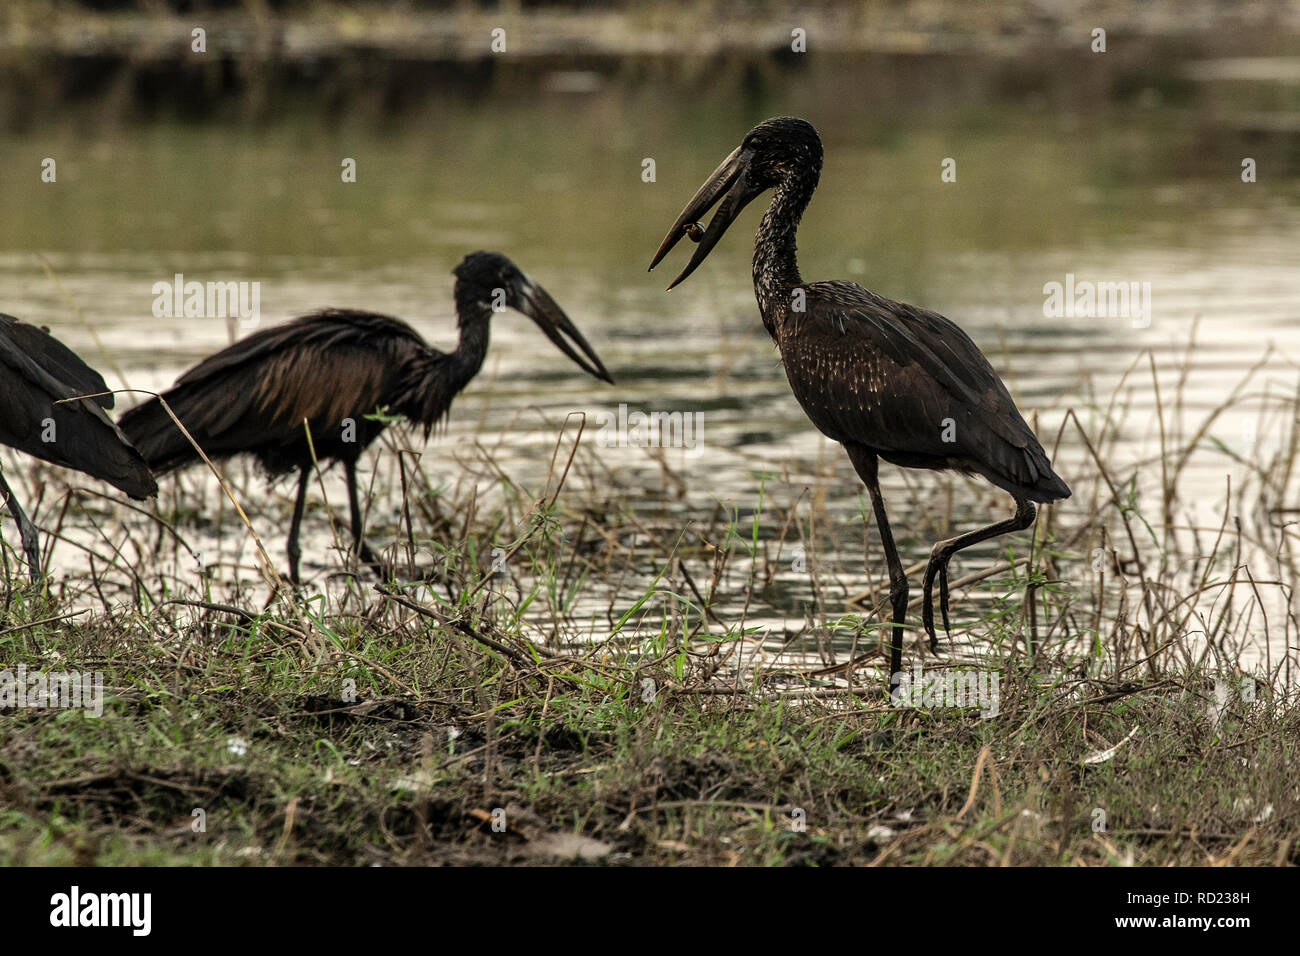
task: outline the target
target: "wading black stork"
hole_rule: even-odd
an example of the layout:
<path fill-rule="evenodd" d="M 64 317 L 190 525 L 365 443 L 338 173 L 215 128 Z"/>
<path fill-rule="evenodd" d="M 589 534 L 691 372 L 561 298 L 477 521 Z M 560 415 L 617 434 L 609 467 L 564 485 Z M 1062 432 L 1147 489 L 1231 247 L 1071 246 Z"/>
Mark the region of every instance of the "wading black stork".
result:
<path fill-rule="evenodd" d="M 299 483 L 287 544 L 291 581 L 299 584 L 299 530 L 312 462 L 312 446 L 318 462 L 342 461 L 348 489 L 354 552 L 373 567 L 379 564 L 364 540 L 356 483 L 356 463 L 362 452 L 382 431 L 387 423 L 370 417 L 381 408 L 424 426 L 425 435 L 448 414 L 453 399 L 479 371 L 488 348 L 490 316 L 507 305 L 532 318 L 555 345 L 588 373 L 609 383 L 613 381 L 594 351 L 550 295 L 499 253 L 479 252 L 469 255 L 453 270 L 460 336 L 457 348 L 447 354 L 428 345 L 416 331 L 400 319 L 359 311 L 327 309 L 254 334 L 212 356 L 184 374 L 162 397 L 210 459 L 248 453 L 273 477 L 299 470 Z M 202 459 L 156 397 L 126 412 L 119 423 L 158 475 Z"/>
<path fill-rule="evenodd" d="M 804 120 L 780 116 L 757 125 L 707 179 L 673 224 L 650 264 L 652 270 L 686 234 L 699 244 L 671 289 L 693 273 L 746 204 L 768 189 L 776 190 L 756 235 L 752 276 L 763 324 L 775 342 L 795 397 L 819 431 L 843 445 L 869 493 L 889 569 L 892 611 L 891 684 L 899 673 L 909 587 L 888 522 L 877 474 L 878 458 L 905 467 L 980 474 L 1012 495 L 1017 507 L 1013 517 L 934 544 L 924 577 L 922 619 L 933 652 L 939 645 L 933 622 L 932 589 L 937 577 L 944 630 L 949 631 L 947 565 L 955 553 L 996 536 L 1028 528 L 1036 518 L 1034 502 L 1050 502 L 1071 495 L 986 357 L 958 326 L 939 314 L 890 300 L 848 281 L 803 282 L 796 260 L 796 229 L 819 181 L 824 151 L 816 130 Z M 719 207 L 706 229 L 698 222 L 715 204 Z"/>
<path fill-rule="evenodd" d="M 113 407 L 114 399 L 102 377 L 45 330 L 0 313 L 0 442 L 46 461 L 83 472 L 108 482 L 137 500 L 156 494 L 157 487 L 143 457 L 135 450 L 105 411 Z M 0 494 L 17 524 L 33 582 L 41 578 L 39 539 L 35 529 L 0 473 Z"/>

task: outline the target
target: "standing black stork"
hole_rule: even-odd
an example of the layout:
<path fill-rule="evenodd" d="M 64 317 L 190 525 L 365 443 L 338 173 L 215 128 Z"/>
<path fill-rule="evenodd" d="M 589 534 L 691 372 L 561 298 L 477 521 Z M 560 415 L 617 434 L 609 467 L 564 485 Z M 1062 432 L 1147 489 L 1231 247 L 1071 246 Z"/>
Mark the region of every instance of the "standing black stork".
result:
<path fill-rule="evenodd" d="M 408 324 L 391 316 L 330 308 L 254 334 L 211 356 L 181 376 L 162 397 L 210 459 L 245 453 L 252 455 L 272 478 L 299 470 L 298 488 L 287 544 L 291 581 L 300 584 L 298 537 L 312 461 L 340 461 L 345 466 L 354 550 L 371 567 L 379 564 L 364 540 L 356 483 L 356 464 L 361 454 L 388 424 L 369 416 L 381 408 L 423 425 L 425 435 L 448 414 L 453 399 L 479 371 L 488 349 L 490 316 L 507 305 L 532 318 L 560 350 L 590 374 L 607 382 L 613 381 L 594 351 L 551 296 L 500 253 L 471 253 L 453 270 L 460 336 L 457 348 L 447 354 L 432 347 Z M 125 413 L 119 423 L 158 475 L 200 460 L 198 453 L 155 397 Z M 581 348 L 580 356 L 563 336 Z"/>
<path fill-rule="evenodd" d="M 776 191 L 756 234 L 752 273 L 761 319 L 778 348 L 792 391 L 811 421 L 828 437 L 842 444 L 870 495 L 889 569 L 892 611 L 891 685 L 899 675 L 908 585 L 887 518 L 877 476 L 878 458 L 901 466 L 979 474 L 1011 494 L 1017 506 L 1013 517 L 934 544 L 924 577 L 922 615 L 932 652 L 939 647 L 933 621 L 932 590 L 936 576 L 945 632 L 949 631 L 947 566 L 954 553 L 994 537 L 1029 527 L 1036 517 L 1035 505 L 1071 495 L 984 354 L 958 326 L 939 314 L 890 300 L 848 281 L 803 282 L 796 260 L 796 229 L 819 181 L 824 149 L 815 128 L 801 118 L 779 117 L 759 123 L 708 178 L 672 225 L 649 266 L 652 270 L 685 234 L 699 244 L 670 290 L 698 268 L 742 209 L 767 188 Z M 698 222 L 715 204 L 720 205 L 706 229 Z"/>
<path fill-rule="evenodd" d="M 78 470 L 106 481 L 137 500 L 157 494 L 155 482 L 142 456 L 135 450 L 105 411 L 113 406 L 114 398 L 101 375 L 45 330 L 0 313 L 0 442 L 51 463 Z M 36 530 L 0 473 L 0 492 L 18 527 L 33 581 L 41 580 L 39 541 Z"/>

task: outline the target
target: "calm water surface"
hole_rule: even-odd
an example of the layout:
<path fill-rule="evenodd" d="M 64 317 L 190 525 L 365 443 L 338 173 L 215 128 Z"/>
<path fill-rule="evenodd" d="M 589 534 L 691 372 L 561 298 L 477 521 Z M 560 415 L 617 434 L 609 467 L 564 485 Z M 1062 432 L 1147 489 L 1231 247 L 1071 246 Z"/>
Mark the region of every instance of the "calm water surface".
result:
<path fill-rule="evenodd" d="M 594 449 L 628 486 L 648 489 L 645 514 L 680 520 L 726 502 L 746 513 L 758 503 L 759 472 L 774 476 L 766 493 L 787 504 L 809 486 L 833 520 L 825 563 L 837 594 L 864 588 L 860 489 L 842 452 L 813 430 L 793 400 L 752 298 L 748 259 L 763 200 L 745 212 L 705 265 L 680 289 L 663 291 L 687 257 L 680 249 L 653 275 L 644 267 L 681 205 L 757 119 L 796 112 L 819 126 L 827 149 L 821 184 L 799 234 L 804 277 L 845 279 L 951 316 L 984 348 L 1049 446 L 1071 407 L 1084 416 L 1117 393 L 1127 413 L 1109 459 L 1122 478 L 1160 447 L 1156 397 L 1144 359 L 1120 390 L 1121 379 L 1144 349 L 1156 354 L 1166 405 L 1186 357 L 1183 415 L 1189 429 L 1223 400 L 1271 346 L 1274 353 L 1250 392 L 1294 396 L 1300 347 L 1300 133 L 1242 130 L 1233 103 L 1262 100 L 1284 112 L 1300 95 L 1283 81 L 1187 81 L 1195 64 L 1171 64 L 1177 96 L 1146 89 L 1105 107 L 1056 95 L 989 90 L 916 103 L 875 93 L 858 108 L 842 98 L 827 106 L 828 77 L 815 71 L 758 92 L 723 87 L 678 108 L 634 84 L 581 94 L 535 91 L 521 104 L 509 88 L 400 122 L 330 121 L 312 113 L 272 125 L 44 120 L 1 134 L 0 309 L 48 327 L 119 386 L 161 390 L 188 366 L 229 342 L 232 330 L 222 319 L 154 319 L 152 285 L 182 272 L 187 279 L 261 282 L 261 323 L 270 325 L 328 304 L 402 315 L 437 346 L 455 343 L 450 270 L 468 250 L 501 249 L 550 290 L 598 350 L 619 383 L 611 388 L 584 377 L 523 317 L 511 312 L 494 319 L 492 352 L 426 462 L 450 482 L 481 441 L 516 481 L 541 488 L 557 422 L 572 410 L 703 411 L 701 448 L 668 450 L 664 467 L 642 448 Z M 984 486 L 889 468 L 882 479 L 912 560 L 929 550 L 905 531 L 927 509 L 968 518 L 1010 504 Z M 1150 327 L 1119 317 L 1045 317 L 1044 284 L 1075 279 L 1150 284 Z M 1209 446 L 1195 455 L 1182 480 L 1180 513 L 1190 525 L 1218 526 L 1226 481 L 1247 482 L 1249 469 Z M 775 584 L 747 618 L 778 633 L 805 625 L 811 588 L 785 556 Z M 1287 441 L 1289 423 L 1247 402 L 1222 414 L 1212 435 L 1240 453 Z M 247 479 L 253 518 L 278 560 L 292 487 L 267 493 Z M 1076 434 L 1065 431 L 1057 458 L 1063 476 L 1092 470 Z M 252 564 L 251 545 L 230 530 L 209 542 L 230 563 Z M 648 560 L 625 598 L 592 599 L 592 611 L 629 604 L 657 567 Z M 335 559 L 307 545 L 307 573 L 325 575 Z M 58 184 L 40 184 L 34 172 L 46 155 L 58 160 Z M 1060 513 L 1065 526 L 1092 505 L 1077 495 Z M 966 553 L 961 569 L 978 569 L 997 549 Z M 1257 159 L 1258 183 L 1241 182 L 1241 157 Z M 340 182 L 342 158 L 357 159 L 358 182 Z M 329 529 L 319 510 L 309 530 L 320 545 Z M 943 159 L 956 159 L 957 182 L 940 182 Z M 81 559 L 66 546 L 55 557 L 67 568 Z M 1139 487 L 1157 490 L 1160 476 L 1146 469 Z M 642 182 L 645 158 L 655 160 L 655 182 Z M 4 452 L 7 474 L 28 467 Z M 336 481 L 327 486 L 336 509 L 343 500 Z"/>

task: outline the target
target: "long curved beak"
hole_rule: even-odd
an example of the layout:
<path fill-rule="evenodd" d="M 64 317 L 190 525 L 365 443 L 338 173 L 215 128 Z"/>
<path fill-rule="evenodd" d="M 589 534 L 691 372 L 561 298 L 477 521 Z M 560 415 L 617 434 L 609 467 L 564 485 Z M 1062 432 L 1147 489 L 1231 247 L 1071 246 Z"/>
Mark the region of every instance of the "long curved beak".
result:
<path fill-rule="evenodd" d="M 703 218 L 714 205 L 720 202 L 718 209 L 701 237 L 690 261 L 668 288 L 670 290 L 687 278 L 709 254 L 723 234 L 743 209 L 760 191 L 748 187 L 744 173 L 753 153 L 738 146 L 714 171 L 687 204 L 661 243 L 649 267 L 651 271 L 680 240 L 692 224 Z"/>
<path fill-rule="evenodd" d="M 519 311 L 533 319 L 546 336 L 567 356 L 589 374 L 613 385 L 614 380 L 589 344 L 560 307 L 544 288 L 525 278 L 520 289 L 520 297 L 515 306 Z M 582 354 L 575 350 L 569 340 L 576 344 Z"/>

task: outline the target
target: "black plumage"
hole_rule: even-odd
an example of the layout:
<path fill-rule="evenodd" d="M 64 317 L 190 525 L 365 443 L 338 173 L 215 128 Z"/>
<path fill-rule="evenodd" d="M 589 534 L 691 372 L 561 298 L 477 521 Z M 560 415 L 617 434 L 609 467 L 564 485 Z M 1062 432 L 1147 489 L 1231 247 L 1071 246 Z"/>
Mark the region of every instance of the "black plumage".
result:
<path fill-rule="evenodd" d="M 363 538 L 356 484 L 356 460 L 383 430 L 386 422 L 367 417 L 381 409 L 424 426 L 425 435 L 448 414 L 453 400 L 480 369 L 487 351 L 492 310 L 508 305 L 530 316 L 562 351 L 592 375 L 612 381 L 597 356 L 553 299 L 503 255 L 481 252 L 467 256 L 454 271 L 460 339 L 455 351 L 439 352 L 401 319 L 360 311 L 328 309 L 256 333 L 210 357 L 181 376 L 162 398 L 210 459 L 250 453 L 272 477 L 298 470 L 299 483 L 287 546 L 291 579 L 297 584 L 300 554 L 297 540 L 314 450 L 318 462 L 342 462 L 348 487 L 354 547 L 369 564 L 378 564 Z M 128 411 L 119 423 L 159 475 L 201 459 L 197 451 L 156 398 Z"/>
<path fill-rule="evenodd" d="M 1069 490 L 1054 472 L 1037 438 L 1018 412 L 1006 388 L 972 340 L 955 324 L 939 314 L 886 299 L 849 282 L 830 281 L 807 284 L 807 313 L 790 313 L 779 347 L 793 391 L 810 419 L 825 435 L 842 443 L 865 443 L 884 460 L 904 467 L 959 471 L 981 475 L 1008 492 L 1041 503 L 1068 496 Z"/>
<path fill-rule="evenodd" d="M 706 257 L 742 208 L 767 189 L 776 190 L 754 240 L 753 281 L 762 321 L 778 347 L 792 391 L 809 418 L 828 437 L 843 444 L 870 495 L 890 570 L 893 623 L 891 673 L 901 671 L 902 630 L 909 589 L 886 516 L 877 476 L 878 458 L 908 468 L 951 470 L 981 475 L 1013 496 L 1018 509 L 1012 518 L 935 544 L 924 578 L 923 622 L 934 650 L 938 644 L 933 622 L 932 586 L 938 580 L 940 609 L 947 629 L 947 565 L 953 554 L 980 541 L 1031 525 L 1035 517 L 1034 504 L 1068 497 L 1070 493 L 986 357 L 958 326 L 939 314 L 893 301 L 845 280 L 804 283 L 797 264 L 795 231 L 819 181 L 823 152 L 819 136 L 809 123 L 785 116 L 759 123 L 706 181 L 673 224 L 651 263 L 652 269 L 685 234 L 699 242 L 690 261 L 669 289 L 686 279 Z M 695 222 L 717 203 L 718 209 L 706 229 Z"/>
<path fill-rule="evenodd" d="M 156 494 L 156 485 L 145 462 L 105 411 L 114 406 L 114 399 L 101 375 L 45 330 L 0 313 L 0 442 L 53 464 L 77 470 L 106 481 L 137 500 Z M 0 491 L 18 526 L 33 580 L 41 574 L 39 545 L 36 530 L 21 508 L 4 479 L 0 475 Z"/>

